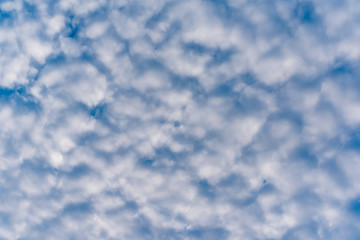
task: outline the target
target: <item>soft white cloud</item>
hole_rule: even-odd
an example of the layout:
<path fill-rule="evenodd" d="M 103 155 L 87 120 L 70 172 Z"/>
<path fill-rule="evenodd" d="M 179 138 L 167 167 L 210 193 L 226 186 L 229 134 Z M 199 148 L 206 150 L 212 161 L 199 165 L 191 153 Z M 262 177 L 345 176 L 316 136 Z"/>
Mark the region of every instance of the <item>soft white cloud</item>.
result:
<path fill-rule="evenodd" d="M 81 1 L 73 0 L 60 0 L 58 4 L 63 11 L 70 10 L 74 11 L 77 14 L 81 16 L 94 12 L 105 5 L 106 1 L 104 0 L 79 0 Z"/>
<path fill-rule="evenodd" d="M 45 20 L 47 25 L 47 33 L 51 36 L 53 36 L 58 33 L 62 30 L 65 24 L 64 25 L 65 18 L 64 20 L 64 16 L 60 15 L 55 15 L 57 16 L 54 16 L 49 19 L 47 19 Z"/>
<path fill-rule="evenodd" d="M 340 112 L 347 124 L 352 125 L 356 125 L 360 123 L 360 109 L 359 100 L 356 91 L 353 89 L 348 89 L 340 90 L 340 88 L 333 83 L 329 81 L 323 83 L 322 88 L 322 92 L 327 100 L 331 102 L 336 109 Z"/>
<path fill-rule="evenodd" d="M 356 131 L 360 121 L 358 71 L 358 3 L 354 1 L 279 1 L 275 3 L 266 1 L 176 1 L 166 0 L 156 1 L 96 0 L 86 1 L 64 0 L 53 2 L 16 0 L 0 2 L 0 192 L 0 238 L 9 239 L 250 239 L 355 239 L 359 234 L 359 178 L 357 172 L 359 161 L 359 136 Z"/>
<path fill-rule="evenodd" d="M 42 97 L 47 98 L 49 92 L 53 93 L 49 96 L 55 96 L 61 100 L 62 97 L 66 97 L 64 102 L 69 102 L 70 99 L 81 102 L 89 106 L 95 106 L 104 99 L 107 86 L 106 78 L 98 72 L 98 71 L 92 64 L 74 63 L 63 66 L 50 66 L 46 69 L 44 69 L 39 79 L 31 90 L 37 97 L 42 98 Z"/>
<path fill-rule="evenodd" d="M 108 23 L 106 22 L 96 22 L 89 26 L 86 32 L 86 36 L 90 38 L 95 38 L 99 37 L 105 33 L 107 29 L 108 25 Z"/>

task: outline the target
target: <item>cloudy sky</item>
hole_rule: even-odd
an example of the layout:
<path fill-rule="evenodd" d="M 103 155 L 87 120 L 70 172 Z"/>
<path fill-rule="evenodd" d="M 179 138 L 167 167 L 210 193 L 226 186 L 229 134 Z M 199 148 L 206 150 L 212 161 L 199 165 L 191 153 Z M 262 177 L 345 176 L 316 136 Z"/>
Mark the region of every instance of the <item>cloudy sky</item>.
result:
<path fill-rule="evenodd" d="M 33 239 L 178 240 L 186 239 L 223 240 L 287 240 L 338 239 L 354 240 L 360 237 L 360 25 L 360 1 L 354 0 L 52 0 L 0 0 L 0 240 Z"/>

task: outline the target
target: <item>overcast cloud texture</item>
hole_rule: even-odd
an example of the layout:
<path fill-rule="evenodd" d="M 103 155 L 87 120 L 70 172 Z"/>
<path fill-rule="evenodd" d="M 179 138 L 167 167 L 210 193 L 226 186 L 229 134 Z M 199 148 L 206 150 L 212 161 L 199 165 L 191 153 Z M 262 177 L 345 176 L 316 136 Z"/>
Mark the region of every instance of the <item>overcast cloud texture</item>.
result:
<path fill-rule="evenodd" d="M 203 239 L 208 240 L 305 240 L 319 239 L 334 240 L 357 240 L 360 236 L 360 0 L 55 0 L 0 0 L 0 239 L 147 240 Z"/>

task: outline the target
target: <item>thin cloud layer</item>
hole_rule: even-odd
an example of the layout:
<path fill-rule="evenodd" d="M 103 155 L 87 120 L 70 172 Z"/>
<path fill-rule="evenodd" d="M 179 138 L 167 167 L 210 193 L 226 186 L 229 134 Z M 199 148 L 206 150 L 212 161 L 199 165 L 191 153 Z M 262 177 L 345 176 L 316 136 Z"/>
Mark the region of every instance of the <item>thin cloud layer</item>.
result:
<path fill-rule="evenodd" d="M 360 136 L 357 131 L 360 124 L 359 63 L 358 1 L 309 1 L 185 0 L 135 1 L 115 0 L 59 0 L 55 1 L 15 0 L 0 2 L 0 239 L 261 239 L 357 239 L 360 234 L 360 191 L 358 170 L 360 166 Z"/>

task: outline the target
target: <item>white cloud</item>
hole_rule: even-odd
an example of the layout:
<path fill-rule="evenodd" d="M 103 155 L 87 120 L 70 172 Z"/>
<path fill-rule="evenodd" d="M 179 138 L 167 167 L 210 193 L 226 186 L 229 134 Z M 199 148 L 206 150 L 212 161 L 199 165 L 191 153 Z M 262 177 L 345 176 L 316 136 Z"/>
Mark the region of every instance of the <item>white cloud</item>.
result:
<path fill-rule="evenodd" d="M 40 78 L 33 87 L 32 90 L 35 94 L 38 93 L 41 88 L 45 91 L 53 92 L 54 95 L 60 97 L 65 93 L 67 97 L 65 101 L 66 102 L 71 99 L 73 100 L 82 102 L 89 106 L 94 106 L 104 99 L 107 86 L 106 78 L 93 66 L 89 64 L 75 63 L 70 65 L 59 67 L 50 67 L 44 70 Z M 46 94 L 42 97 L 46 98 Z"/>
<path fill-rule="evenodd" d="M 360 113 L 359 100 L 356 92 L 352 89 L 347 89 L 343 90 L 335 84 L 329 81 L 323 83 L 322 88 L 322 92 L 325 98 L 331 102 L 342 115 L 347 124 L 352 125 L 356 125 L 360 123 Z"/>
<path fill-rule="evenodd" d="M 64 25 L 65 18 L 64 20 L 64 16 L 60 15 L 57 15 L 51 18 L 46 20 L 47 26 L 47 33 L 51 36 L 53 36 L 58 33 L 62 30 L 65 24 Z"/>
<path fill-rule="evenodd" d="M 67 10 L 71 10 L 75 12 L 77 14 L 81 16 L 84 15 L 91 13 L 97 10 L 101 7 L 105 5 L 106 1 L 102 0 L 91 0 L 87 1 L 81 0 L 82 1 L 72 0 L 61 0 L 59 3 L 60 8 L 65 11 Z"/>
<path fill-rule="evenodd" d="M 108 25 L 108 23 L 106 22 L 97 22 L 92 24 L 87 28 L 86 32 L 86 36 L 90 38 L 97 38 L 104 34 L 106 32 Z"/>
<path fill-rule="evenodd" d="M 71 238 L 94 239 L 278 239 L 286 238 L 317 239 L 356 239 L 359 212 L 352 208 L 360 193 L 357 170 L 359 163 L 357 127 L 360 121 L 357 62 L 358 58 L 357 1 L 312 2 L 280 1 L 275 3 L 264 1 L 154 1 L 98 0 L 84 1 L 64 0 L 49 3 L 37 0 L 27 1 L 1 2 L 0 38 L 0 192 L 0 238 L 66 239 Z"/>
<path fill-rule="evenodd" d="M 51 54 L 52 50 L 52 48 L 50 44 L 37 39 L 27 39 L 24 41 L 24 45 L 27 53 L 37 61 L 42 64 L 45 63 L 46 58 Z"/>

